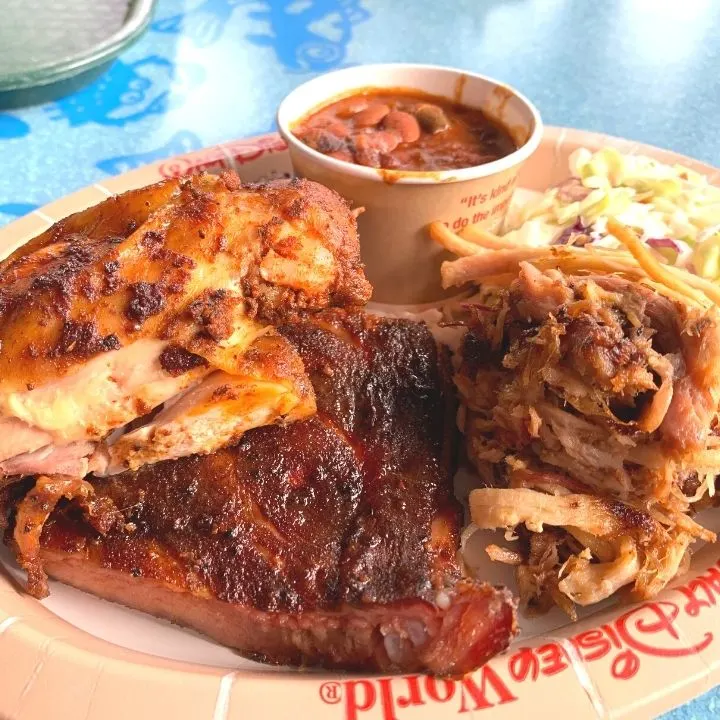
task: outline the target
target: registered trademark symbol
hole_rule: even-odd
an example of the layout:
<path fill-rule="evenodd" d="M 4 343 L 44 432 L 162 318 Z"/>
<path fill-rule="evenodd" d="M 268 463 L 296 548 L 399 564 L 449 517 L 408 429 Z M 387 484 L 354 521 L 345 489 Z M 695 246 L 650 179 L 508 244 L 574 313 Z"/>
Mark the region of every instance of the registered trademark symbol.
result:
<path fill-rule="evenodd" d="M 336 682 L 325 682 L 320 686 L 319 691 L 320 697 L 325 703 L 332 704 L 336 704 L 340 702 L 342 693 L 342 689 L 340 683 Z"/>

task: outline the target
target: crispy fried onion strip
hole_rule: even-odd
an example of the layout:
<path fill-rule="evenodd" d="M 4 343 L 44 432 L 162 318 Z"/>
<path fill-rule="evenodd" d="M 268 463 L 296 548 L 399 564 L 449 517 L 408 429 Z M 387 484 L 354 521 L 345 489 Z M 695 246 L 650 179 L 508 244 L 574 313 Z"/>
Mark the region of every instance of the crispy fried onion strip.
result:
<path fill-rule="evenodd" d="M 60 475 L 39 476 L 34 486 L 18 504 L 15 520 L 14 537 L 19 564 L 28 573 L 27 591 L 37 598 L 47 597 L 48 591 L 47 576 L 43 568 L 40 556 L 40 540 L 43 527 L 51 513 L 62 497 L 69 499 L 78 498 L 85 501 L 93 494 L 92 486 L 80 478 Z"/>
<path fill-rule="evenodd" d="M 638 599 L 648 598 L 660 591 L 677 573 L 693 536 L 681 528 L 665 528 L 648 514 L 621 502 L 584 494 L 551 495 L 526 488 L 497 489 L 485 488 L 472 491 L 469 499 L 472 522 L 482 529 L 511 529 L 523 523 L 531 532 L 542 533 L 544 525 L 562 527 L 590 550 L 590 558 L 586 552 L 571 556 L 560 569 L 559 590 L 578 605 L 589 605 L 607 598 L 622 587 L 634 582 L 633 595 Z"/>
<path fill-rule="evenodd" d="M 662 264 L 631 229 L 614 220 L 608 220 L 608 231 L 626 247 L 627 251 L 597 247 L 549 246 L 536 247 L 512 246 L 503 239 L 484 232 L 466 232 L 463 238 L 440 223 L 431 223 L 429 229 L 431 237 L 448 250 L 460 256 L 457 260 L 444 262 L 441 268 L 442 285 L 446 288 L 462 285 L 469 282 L 506 284 L 516 276 L 520 262 L 531 262 L 538 270 L 558 269 L 568 274 L 589 272 L 616 273 L 644 282 L 671 299 L 683 301 L 705 309 L 714 304 L 720 305 L 720 289 L 712 282 L 679 268 Z"/>
<path fill-rule="evenodd" d="M 432 239 L 458 255 L 463 256 L 476 254 L 479 248 L 495 250 L 515 248 L 516 244 L 487 231 L 471 226 L 464 231 L 462 236 L 456 234 L 439 221 L 430 224 L 430 232 Z"/>
<path fill-rule="evenodd" d="M 643 277 L 645 273 L 626 252 L 601 249 L 590 250 L 565 246 L 550 246 L 548 247 L 519 247 L 512 249 L 494 250 L 475 248 L 475 254 L 464 256 L 457 260 L 444 262 L 441 267 L 441 276 L 443 287 L 447 288 L 469 282 L 486 282 L 487 277 L 512 273 L 516 276 L 520 262 L 530 262 L 541 270 L 556 268 L 570 274 L 584 270 L 600 272 L 616 272 L 626 274 L 635 279 Z M 452 251 L 452 247 L 445 246 Z"/>

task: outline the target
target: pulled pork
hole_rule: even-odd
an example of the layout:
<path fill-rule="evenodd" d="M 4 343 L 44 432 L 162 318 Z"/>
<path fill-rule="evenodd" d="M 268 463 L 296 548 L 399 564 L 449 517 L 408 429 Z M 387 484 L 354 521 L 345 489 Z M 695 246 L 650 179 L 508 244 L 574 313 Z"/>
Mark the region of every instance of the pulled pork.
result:
<path fill-rule="evenodd" d="M 609 274 L 571 276 L 521 263 L 519 273 L 507 287 L 486 288 L 468 308 L 467 328 L 456 383 L 463 401 L 461 418 L 470 456 L 486 486 L 470 493 L 471 520 L 480 528 L 522 528 L 523 562 L 516 564 L 522 599 L 529 608 L 542 610 L 556 603 L 574 616 L 574 604 L 593 604 L 626 587 L 633 598 L 647 598 L 659 592 L 688 562 L 688 548 L 694 540 L 715 541 L 715 536 L 691 519 L 694 507 L 715 490 L 715 477 L 720 473 L 720 430 L 717 423 L 720 394 L 720 317 L 715 307 L 701 305 L 659 286 Z M 493 548 L 490 556 L 502 559 L 503 555 Z"/>
<path fill-rule="evenodd" d="M 17 502 L 12 541 L 20 565 L 28 573 L 27 592 L 40 599 L 46 597 L 49 593 L 47 577 L 41 559 L 41 536 L 46 522 L 60 500 L 75 500 L 82 510 L 84 518 L 100 535 L 104 535 L 116 524 L 122 521 L 123 517 L 115 507 L 113 503 L 106 498 L 96 498 L 91 484 L 83 479 L 71 476 L 58 475 L 48 476 L 41 475 L 35 481 L 31 489 Z M 0 501 L 0 515 L 6 515 L 6 507 L 10 506 L 11 494 L 6 491 Z"/>

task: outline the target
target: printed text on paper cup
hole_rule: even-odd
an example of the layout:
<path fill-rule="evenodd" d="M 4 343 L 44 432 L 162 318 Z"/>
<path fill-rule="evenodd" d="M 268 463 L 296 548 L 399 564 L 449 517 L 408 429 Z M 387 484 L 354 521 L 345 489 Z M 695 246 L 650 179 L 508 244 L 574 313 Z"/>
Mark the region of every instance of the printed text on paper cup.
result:
<path fill-rule="evenodd" d="M 451 221 L 444 221 L 445 225 L 456 232 L 460 231 L 471 224 L 478 224 L 490 219 L 501 217 L 505 214 L 511 200 L 512 190 L 517 178 L 513 177 L 506 182 L 491 189 L 489 193 L 481 192 L 460 198 L 460 203 L 463 207 L 458 215 Z"/>

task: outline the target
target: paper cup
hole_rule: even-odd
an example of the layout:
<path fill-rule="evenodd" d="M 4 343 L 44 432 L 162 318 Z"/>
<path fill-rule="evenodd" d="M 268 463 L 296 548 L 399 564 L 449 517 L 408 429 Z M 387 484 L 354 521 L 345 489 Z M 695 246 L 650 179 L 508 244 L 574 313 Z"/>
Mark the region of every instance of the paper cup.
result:
<path fill-rule="evenodd" d="M 422 303 L 440 299 L 445 295 L 440 285 L 440 264 L 451 256 L 429 238 L 428 223 L 439 219 L 457 232 L 471 224 L 495 232 L 501 228 L 510 203 L 520 167 L 537 147 L 542 136 L 542 124 L 538 111 L 523 95 L 508 86 L 484 76 L 444 67 L 407 64 L 385 64 L 353 67 L 320 76 L 298 87 L 282 101 L 277 116 L 280 133 L 287 143 L 294 170 L 297 174 L 329 186 L 366 211 L 358 219 L 362 253 L 367 275 L 374 288 L 373 300 L 387 303 Z M 313 111 L 339 98 L 373 88 L 401 88 L 439 95 L 481 110 L 508 129 L 519 149 L 500 160 L 469 168 L 425 172 L 377 169 L 337 160 L 314 150 L 295 137 L 292 132 L 294 125 Z"/>

